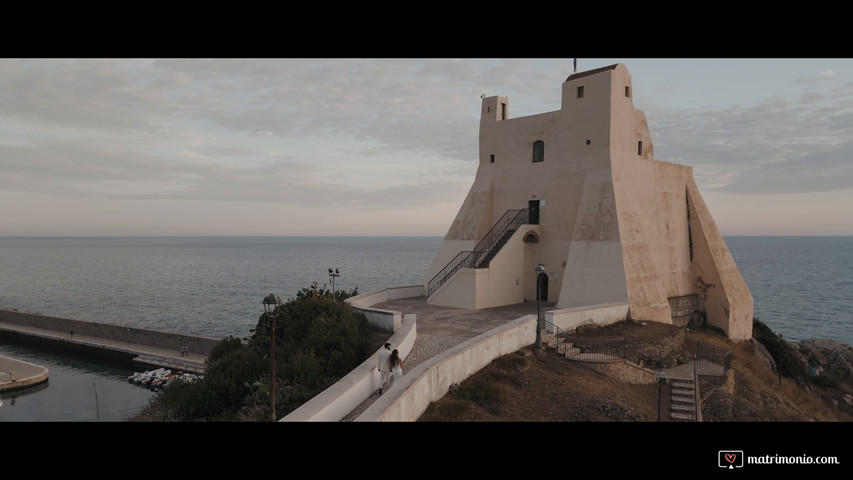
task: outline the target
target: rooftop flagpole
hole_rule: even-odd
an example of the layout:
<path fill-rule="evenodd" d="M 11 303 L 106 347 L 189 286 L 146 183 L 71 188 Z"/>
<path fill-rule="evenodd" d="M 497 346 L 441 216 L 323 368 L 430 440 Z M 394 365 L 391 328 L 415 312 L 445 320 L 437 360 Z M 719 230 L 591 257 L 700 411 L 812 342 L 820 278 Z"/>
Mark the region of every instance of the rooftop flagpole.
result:
<path fill-rule="evenodd" d="M 574 72 L 572 73 L 577 73 L 577 58 L 574 58 L 573 60 L 573 64 Z"/>

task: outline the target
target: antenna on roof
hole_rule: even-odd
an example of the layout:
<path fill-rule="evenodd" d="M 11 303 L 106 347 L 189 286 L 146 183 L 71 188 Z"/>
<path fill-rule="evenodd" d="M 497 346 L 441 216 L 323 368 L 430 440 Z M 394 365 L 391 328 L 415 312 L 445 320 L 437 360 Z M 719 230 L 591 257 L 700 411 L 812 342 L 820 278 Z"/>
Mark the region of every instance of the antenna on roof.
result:
<path fill-rule="evenodd" d="M 574 58 L 573 60 L 573 64 L 574 72 L 572 73 L 577 73 L 577 58 Z"/>

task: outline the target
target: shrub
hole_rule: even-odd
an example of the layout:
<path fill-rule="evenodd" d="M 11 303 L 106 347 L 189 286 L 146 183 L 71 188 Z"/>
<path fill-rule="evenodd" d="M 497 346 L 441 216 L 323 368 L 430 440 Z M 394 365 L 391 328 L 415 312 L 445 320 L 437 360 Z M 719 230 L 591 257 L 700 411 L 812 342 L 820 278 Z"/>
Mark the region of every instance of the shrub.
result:
<path fill-rule="evenodd" d="M 279 306 L 274 314 L 275 330 L 276 413 L 278 417 L 288 414 L 347 374 L 373 354 L 373 330 L 364 315 L 340 300 L 354 294 L 340 291 L 334 295 L 321 289 L 319 294 L 307 294 L 304 288 L 297 297 Z M 224 421 L 269 420 L 272 320 L 262 313 L 256 326 L 245 343 L 238 338 L 228 337 L 214 347 L 207 359 L 206 372 L 202 380 L 191 383 L 177 382 L 158 394 L 140 416 L 165 421 Z"/>

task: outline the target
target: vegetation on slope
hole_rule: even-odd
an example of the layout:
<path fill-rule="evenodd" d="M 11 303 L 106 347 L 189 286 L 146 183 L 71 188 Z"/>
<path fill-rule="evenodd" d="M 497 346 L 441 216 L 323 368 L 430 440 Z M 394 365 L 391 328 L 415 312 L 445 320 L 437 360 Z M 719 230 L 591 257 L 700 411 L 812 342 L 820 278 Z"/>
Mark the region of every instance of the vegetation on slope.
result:
<path fill-rule="evenodd" d="M 270 421 L 271 355 L 272 328 L 275 321 L 275 405 L 277 418 L 283 417 L 330 386 L 375 353 L 376 328 L 370 326 L 365 316 L 342 300 L 357 295 L 357 290 L 331 292 L 315 285 L 311 288 L 303 288 L 295 298 L 281 304 L 276 310 L 272 320 L 262 313 L 249 339 L 226 338 L 217 345 L 207 359 L 206 372 L 202 380 L 194 382 L 179 382 L 171 385 L 152 399 L 147 407 L 132 420 L 139 421 L 227 422 L 236 421 Z"/>

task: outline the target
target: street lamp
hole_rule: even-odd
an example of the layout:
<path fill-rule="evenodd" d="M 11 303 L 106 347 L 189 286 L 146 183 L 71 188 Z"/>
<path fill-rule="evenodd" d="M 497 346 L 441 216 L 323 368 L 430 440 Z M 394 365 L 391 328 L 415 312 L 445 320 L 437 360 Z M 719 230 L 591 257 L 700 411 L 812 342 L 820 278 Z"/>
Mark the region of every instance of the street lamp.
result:
<path fill-rule="evenodd" d="M 659 391 L 658 400 L 659 398 L 658 405 L 658 422 L 662 421 L 661 420 L 662 400 L 662 392 L 663 386 L 667 381 L 667 376 L 662 369 L 658 369 L 654 377 L 658 379 Z"/>
<path fill-rule="evenodd" d="M 536 289 L 537 303 L 537 320 L 536 327 L 535 350 L 539 351 L 542 349 L 541 338 L 541 277 L 544 273 L 545 270 L 543 264 L 539 263 L 535 269 L 536 275 L 536 281 L 537 285 Z"/>
<path fill-rule="evenodd" d="M 276 420 L 275 405 L 276 393 L 275 384 L 276 386 L 275 365 L 275 313 L 277 308 L 281 303 L 279 297 L 271 293 L 263 299 L 264 310 L 267 317 L 271 324 L 271 418 L 274 423 Z"/>
<path fill-rule="evenodd" d="M 331 281 L 332 293 L 333 300 L 336 298 L 335 293 L 335 278 L 340 276 L 339 269 L 336 268 L 333 272 L 332 268 L 329 268 L 328 270 Z"/>

